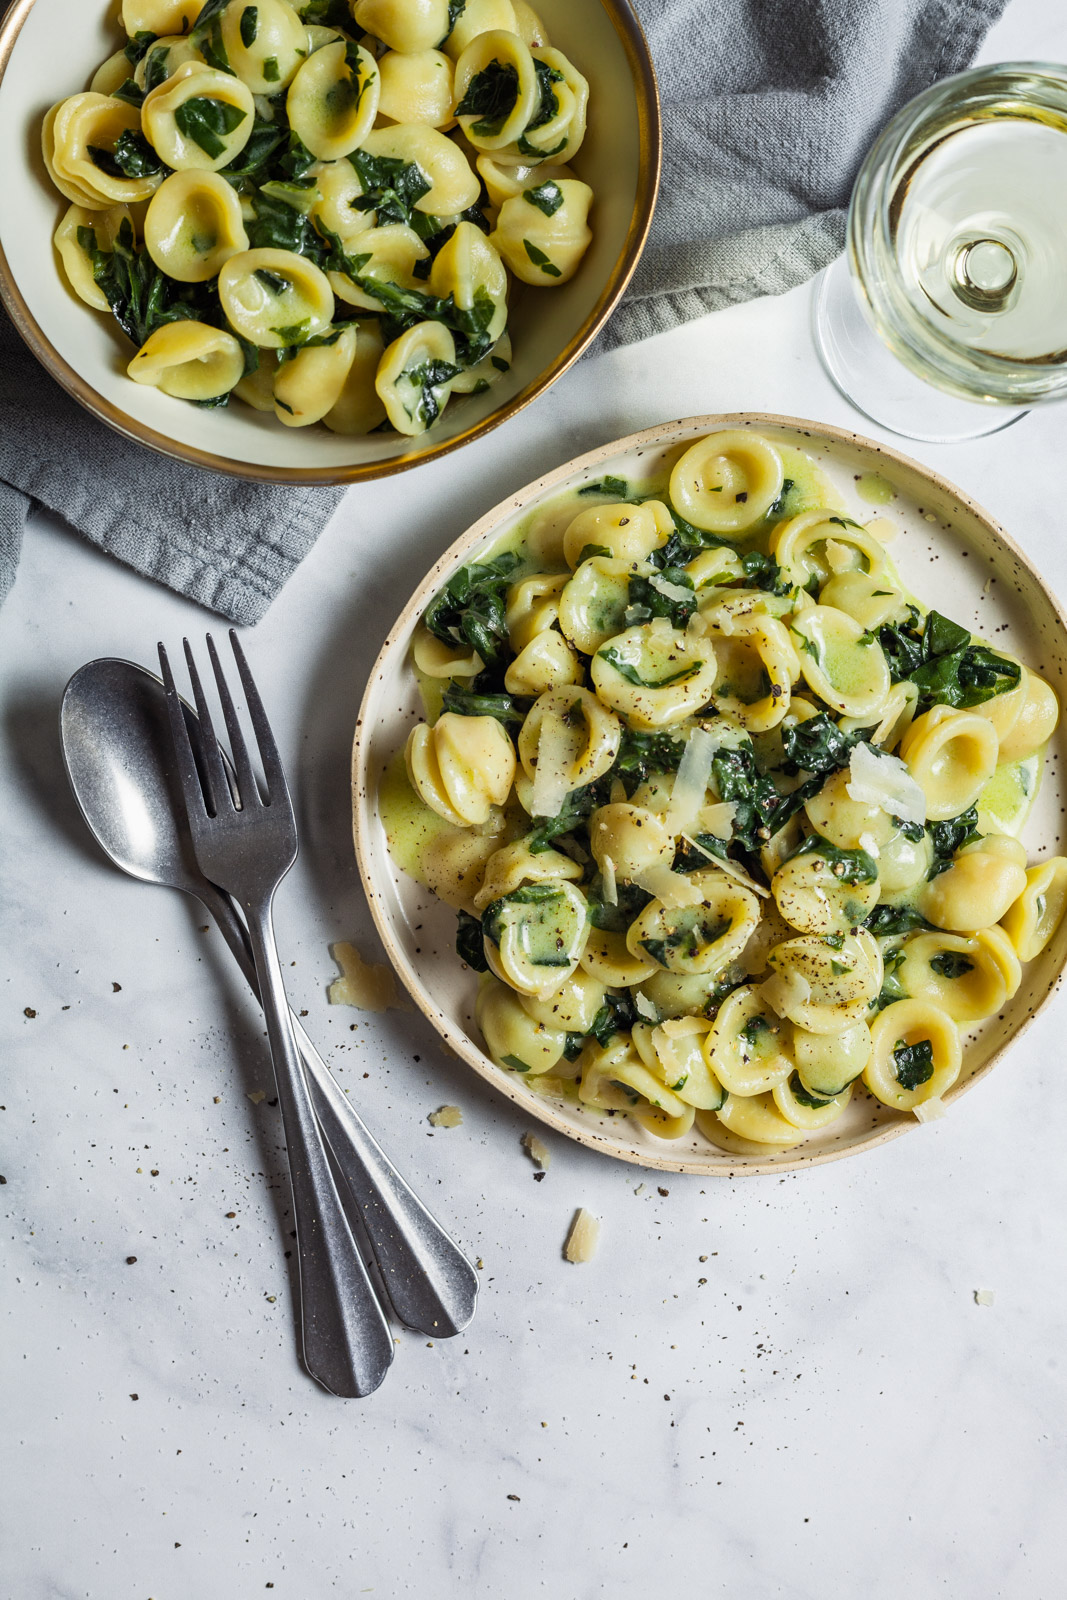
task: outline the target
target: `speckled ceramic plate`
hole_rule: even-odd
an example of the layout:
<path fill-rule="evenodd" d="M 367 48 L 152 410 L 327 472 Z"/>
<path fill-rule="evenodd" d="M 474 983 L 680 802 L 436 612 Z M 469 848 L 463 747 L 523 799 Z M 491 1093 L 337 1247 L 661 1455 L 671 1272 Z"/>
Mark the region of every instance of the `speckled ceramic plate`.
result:
<path fill-rule="evenodd" d="M 916 1126 L 915 1119 L 882 1106 L 859 1087 L 842 1117 L 794 1149 L 778 1152 L 769 1146 L 730 1153 L 711 1145 L 698 1134 L 668 1142 L 637 1128 L 628 1117 L 598 1113 L 536 1094 L 520 1077 L 495 1066 L 480 1047 L 473 1012 L 478 979 L 454 955 L 455 913 L 396 866 L 388 851 L 377 802 L 380 777 L 423 712 L 409 654 L 412 635 L 426 604 L 455 571 L 529 519 L 551 516 L 551 503 L 588 480 L 610 474 L 638 481 L 665 473 L 689 442 L 717 428 L 750 427 L 809 455 L 834 484 L 850 514 L 861 522 L 885 516 L 898 531 L 889 548 L 907 586 L 924 600 L 1021 659 L 1049 681 L 1063 702 L 1067 667 L 1067 619 L 1031 564 L 984 510 L 951 484 L 893 450 L 835 428 L 773 415 L 745 414 L 699 417 L 659 426 L 589 453 L 523 489 L 485 516 L 446 552 L 424 579 L 391 630 L 368 682 L 355 733 L 352 776 L 356 852 L 371 910 L 390 958 L 413 999 L 456 1054 L 532 1116 L 588 1146 L 642 1166 L 714 1176 L 787 1171 L 857 1153 Z M 964 1066 L 960 1078 L 945 1098 L 948 1106 L 985 1075 L 1060 985 L 1067 956 L 1067 924 L 1040 957 L 1025 968 L 1020 989 L 1001 1014 L 965 1032 Z M 1042 785 L 1023 835 L 1031 861 L 1065 851 L 1063 725 L 1050 744 Z"/>

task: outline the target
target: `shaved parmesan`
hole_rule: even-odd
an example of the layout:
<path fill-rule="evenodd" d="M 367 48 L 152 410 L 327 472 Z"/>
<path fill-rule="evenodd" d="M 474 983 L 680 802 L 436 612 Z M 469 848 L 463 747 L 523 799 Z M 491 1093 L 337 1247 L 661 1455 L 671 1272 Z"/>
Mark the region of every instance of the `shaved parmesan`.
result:
<path fill-rule="evenodd" d="M 924 1123 L 941 1119 L 947 1114 L 945 1106 L 940 1098 L 935 1096 L 912 1107 L 913 1114 L 919 1122 Z"/>
<path fill-rule="evenodd" d="M 677 1039 L 705 1033 L 708 1025 L 703 1018 L 686 1015 L 665 1020 L 661 1025 L 662 1035 L 670 1039 Z"/>
<path fill-rule="evenodd" d="M 712 761 L 718 747 L 715 737 L 705 729 L 697 727 L 690 731 L 676 776 L 664 822 L 667 833 L 673 836 L 692 827 L 705 802 L 712 769 Z"/>
<path fill-rule="evenodd" d="M 671 909 L 700 904 L 702 897 L 700 891 L 687 877 L 666 866 L 661 865 L 652 867 L 641 873 L 635 880 L 639 887 L 660 901 L 666 907 Z"/>
<path fill-rule="evenodd" d="M 341 970 L 342 975 L 331 982 L 327 990 L 328 1004 L 345 1005 L 373 1012 L 383 1012 L 389 1009 L 407 1009 L 398 994 L 392 969 L 383 964 L 365 962 L 356 947 L 348 942 L 340 941 L 330 947 L 331 953 Z"/>
<path fill-rule="evenodd" d="M 635 991 L 634 996 L 635 1008 L 641 1016 L 650 1021 L 657 1022 L 659 1018 L 659 1012 L 655 1004 L 639 991 Z"/>
<path fill-rule="evenodd" d="M 669 599 L 679 602 L 683 602 L 693 599 L 693 589 L 674 583 L 657 573 L 649 578 L 650 586 Z"/>
<path fill-rule="evenodd" d="M 627 627 L 643 622 L 650 617 L 649 607 L 638 604 L 634 604 L 626 607 L 623 614 L 623 619 Z"/>
<path fill-rule="evenodd" d="M 863 850 L 876 861 L 879 859 L 880 849 L 878 842 L 870 832 L 862 832 L 859 837 L 859 846 Z"/>
<path fill-rule="evenodd" d="M 538 749 L 532 796 L 532 814 L 538 817 L 555 818 L 561 811 L 570 791 L 570 779 L 574 756 L 572 731 L 558 712 L 548 708 L 543 716 L 538 741 Z"/>
<path fill-rule="evenodd" d="M 573 1219 L 564 1247 L 564 1257 L 569 1262 L 575 1264 L 589 1262 L 595 1255 L 599 1240 L 600 1226 L 599 1220 L 583 1207 L 578 1210 Z"/>
<path fill-rule="evenodd" d="M 810 1000 L 811 987 L 807 979 L 801 974 L 793 970 L 783 972 L 776 972 L 760 986 L 760 992 L 764 1000 L 780 1016 L 787 1016 L 790 1009 L 796 1009 L 806 1004 Z"/>
<path fill-rule="evenodd" d="M 737 802 L 728 801 L 702 807 L 697 818 L 700 832 L 709 833 L 718 838 L 727 841 L 731 839 L 737 811 Z"/>
<path fill-rule="evenodd" d="M 601 864 L 601 871 L 602 885 L 605 903 L 612 905 L 618 905 L 617 883 L 614 862 L 610 856 L 604 855 Z"/>
<path fill-rule="evenodd" d="M 548 1169 L 551 1159 L 550 1151 L 538 1135 L 531 1131 L 524 1134 L 521 1140 L 521 1145 L 534 1163 L 544 1172 Z"/>
<path fill-rule="evenodd" d="M 926 795 L 901 759 L 884 752 L 875 752 L 868 744 L 860 743 L 853 748 L 850 760 L 850 780 L 845 787 L 849 797 L 858 803 L 874 805 L 896 820 L 924 825 L 926 821 Z"/>
<path fill-rule="evenodd" d="M 717 868 L 758 896 L 768 898 L 771 891 L 759 884 L 741 867 L 732 860 L 721 858 L 707 850 L 687 835 L 683 834 L 682 838 L 686 843 L 706 857 L 709 866 Z"/>
<path fill-rule="evenodd" d="M 826 560 L 828 565 L 834 573 L 841 573 L 851 569 L 854 556 L 852 547 L 833 539 L 827 539 L 824 546 Z"/>
<path fill-rule="evenodd" d="M 669 635 L 673 632 L 673 628 L 669 618 L 665 617 L 654 617 L 649 625 L 649 630 L 651 635 L 660 637 Z"/>

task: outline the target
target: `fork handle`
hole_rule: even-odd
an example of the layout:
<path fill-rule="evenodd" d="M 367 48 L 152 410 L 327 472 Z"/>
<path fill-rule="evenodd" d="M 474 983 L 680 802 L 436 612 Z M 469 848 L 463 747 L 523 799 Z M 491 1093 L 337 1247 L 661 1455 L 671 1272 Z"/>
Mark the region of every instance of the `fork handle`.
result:
<path fill-rule="evenodd" d="M 467 1327 L 474 1315 L 479 1284 L 477 1273 L 456 1242 L 410 1188 L 365 1125 L 295 1016 L 291 1018 L 320 1127 L 360 1216 L 393 1311 L 404 1325 L 436 1339 L 453 1336 Z M 218 891 L 202 899 L 257 996 L 256 972 L 246 931 L 228 894 Z"/>
<path fill-rule="evenodd" d="M 396 1349 L 338 1195 L 302 1071 L 273 929 L 270 895 L 262 902 L 245 905 L 249 936 L 268 1033 L 282 1115 L 293 1196 L 299 1270 L 302 1347 L 307 1370 L 328 1391 L 341 1397 L 362 1397 L 374 1391 L 384 1379 Z"/>

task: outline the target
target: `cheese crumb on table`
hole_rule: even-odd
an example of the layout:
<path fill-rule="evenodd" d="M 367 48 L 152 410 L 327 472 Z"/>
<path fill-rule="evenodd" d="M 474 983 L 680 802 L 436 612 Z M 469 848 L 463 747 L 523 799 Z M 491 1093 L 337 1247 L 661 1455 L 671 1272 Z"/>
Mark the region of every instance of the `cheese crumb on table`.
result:
<path fill-rule="evenodd" d="M 428 1115 L 428 1121 L 435 1127 L 452 1128 L 462 1125 L 463 1118 L 460 1108 L 454 1105 L 444 1105 Z"/>
<path fill-rule="evenodd" d="M 976 1305 L 983 1306 L 992 1306 L 995 1301 L 995 1292 L 989 1289 L 980 1289 L 974 1291 L 974 1301 Z"/>
<path fill-rule="evenodd" d="M 943 1118 L 947 1113 L 946 1107 L 940 1097 L 935 1096 L 928 1100 L 917 1104 L 911 1108 L 914 1115 L 919 1122 L 924 1123 Z"/>
<path fill-rule="evenodd" d="M 543 1171 L 547 1171 L 551 1161 L 551 1153 L 539 1136 L 532 1132 L 528 1132 L 522 1136 L 521 1145 L 533 1162 L 537 1164 Z"/>
<path fill-rule="evenodd" d="M 349 942 L 336 942 L 329 948 L 343 975 L 329 984 L 326 996 L 330 1004 L 346 1005 L 374 1012 L 383 1012 L 392 1008 L 403 1009 L 403 1003 L 398 994 L 394 974 L 390 966 L 365 962 L 357 949 Z"/>
<path fill-rule="evenodd" d="M 589 1262 L 595 1254 L 598 1246 L 600 1230 L 600 1221 L 583 1207 L 576 1212 L 564 1245 L 564 1259 L 573 1264 Z"/>

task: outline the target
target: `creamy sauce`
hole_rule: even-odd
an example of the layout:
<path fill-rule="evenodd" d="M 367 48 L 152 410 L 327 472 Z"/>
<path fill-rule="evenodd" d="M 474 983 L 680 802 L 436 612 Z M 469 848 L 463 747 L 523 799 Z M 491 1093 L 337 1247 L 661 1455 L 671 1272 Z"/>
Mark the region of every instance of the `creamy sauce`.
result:
<path fill-rule="evenodd" d="M 402 870 L 455 909 L 474 911 L 473 896 L 481 885 L 488 858 L 505 843 L 522 835 L 528 826 L 528 818 L 518 810 L 507 813 L 494 806 L 488 822 L 480 827 L 460 828 L 444 820 L 422 801 L 410 784 L 402 750 L 392 758 L 379 784 L 379 807 L 390 856 Z"/>
<path fill-rule="evenodd" d="M 885 505 L 893 499 L 896 492 L 890 482 L 879 474 L 872 472 L 860 474 L 856 481 L 856 491 L 861 499 L 871 505 Z"/>

